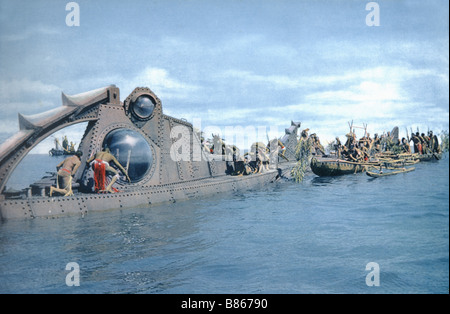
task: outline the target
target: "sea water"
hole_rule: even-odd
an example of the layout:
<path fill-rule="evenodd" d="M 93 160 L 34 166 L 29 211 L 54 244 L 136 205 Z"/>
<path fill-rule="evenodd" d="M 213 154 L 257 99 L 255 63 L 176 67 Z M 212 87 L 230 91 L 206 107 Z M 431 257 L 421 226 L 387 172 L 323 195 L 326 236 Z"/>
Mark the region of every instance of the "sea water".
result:
<path fill-rule="evenodd" d="M 243 293 L 248 294 L 273 293 L 449 293 L 449 160 L 447 155 L 442 161 L 418 163 L 414 172 L 373 179 L 364 174 L 327 178 L 320 178 L 310 173 L 301 184 L 283 180 L 259 190 L 245 191 L 151 207 L 117 210 L 53 219 L 8 220 L 0 223 L 0 293 Z M 41 155 L 29 155 L 7 185 L 15 189 L 29 180 L 39 179 L 45 171 L 52 171 L 60 159 Z"/>

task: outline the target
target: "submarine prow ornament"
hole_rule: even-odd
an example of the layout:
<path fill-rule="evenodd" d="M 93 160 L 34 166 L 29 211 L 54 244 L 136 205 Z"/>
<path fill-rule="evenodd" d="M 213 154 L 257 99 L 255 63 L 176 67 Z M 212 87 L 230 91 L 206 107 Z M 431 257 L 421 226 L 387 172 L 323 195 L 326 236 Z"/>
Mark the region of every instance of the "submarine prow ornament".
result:
<path fill-rule="evenodd" d="M 194 129 L 192 123 L 163 114 L 162 101 L 147 87 L 137 87 L 122 103 L 119 88 L 113 85 L 71 96 L 62 93 L 62 106 L 43 113 L 28 116 L 19 114 L 19 131 L 0 146 L 0 214 L 2 219 L 58 216 L 119 208 L 129 208 L 152 205 L 220 193 L 261 187 L 276 180 L 288 167 L 282 159 L 276 158 L 276 162 L 265 169 L 249 175 L 232 175 L 232 173 L 243 161 L 235 156 L 230 160 L 220 150 L 208 151 L 204 149 L 201 137 Z M 57 179 L 55 175 L 25 189 L 18 194 L 10 195 L 5 188 L 9 178 L 22 159 L 38 144 L 56 131 L 83 122 L 88 123 L 78 148 L 82 153 L 81 164 L 73 178 L 72 185 L 73 193 L 69 196 L 48 196 L 48 192 Z M 112 194 L 99 194 L 93 192 L 94 172 L 86 161 L 107 147 L 121 165 L 125 167 L 129 178 L 120 175 L 114 184 L 117 192 Z M 189 158 L 173 158 L 173 147 L 178 139 L 176 130 L 182 130 L 187 138 L 189 150 L 188 154 Z M 297 140 L 297 130 L 300 123 L 292 123 L 292 130 L 286 133 L 284 140 L 293 142 Z M 275 150 L 271 154 L 278 154 Z"/>

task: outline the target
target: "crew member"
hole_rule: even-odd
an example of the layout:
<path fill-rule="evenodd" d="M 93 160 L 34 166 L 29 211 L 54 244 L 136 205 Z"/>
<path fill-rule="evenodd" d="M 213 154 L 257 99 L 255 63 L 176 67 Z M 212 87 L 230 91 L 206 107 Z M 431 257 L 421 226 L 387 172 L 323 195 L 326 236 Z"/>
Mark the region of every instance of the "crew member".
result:
<path fill-rule="evenodd" d="M 92 168 L 94 171 L 95 191 L 98 193 L 101 192 L 107 192 L 114 193 L 112 186 L 116 181 L 119 176 L 119 174 L 117 170 L 110 166 L 111 162 L 119 168 L 121 172 L 125 175 L 130 183 L 132 183 L 128 175 L 127 171 L 110 152 L 109 148 L 105 147 L 103 151 L 97 153 L 86 161 L 87 163 L 91 163 Z M 113 176 L 112 180 L 109 184 L 105 190 L 105 179 L 107 173 Z"/>
<path fill-rule="evenodd" d="M 75 142 L 74 144 L 71 140 L 70 144 L 69 153 L 71 154 L 75 153 Z"/>
<path fill-rule="evenodd" d="M 68 141 L 67 136 L 64 136 L 62 146 L 65 152 L 69 152 L 68 150 L 69 146 L 69 142 Z"/>
<path fill-rule="evenodd" d="M 58 171 L 57 174 L 57 186 L 55 187 L 51 186 L 49 195 L 52 196 L 54 192 L 60 193 L 65 195 L 63 196 L 68 196 L 73 195 L 72 188 L 72 177 L 78 169 L 81 163 L 81 159 L 82 153 L 81 151 L 77 151 L 74 156 L 69 157 L 64 160 L 59 164 L 56 167 Z"/>

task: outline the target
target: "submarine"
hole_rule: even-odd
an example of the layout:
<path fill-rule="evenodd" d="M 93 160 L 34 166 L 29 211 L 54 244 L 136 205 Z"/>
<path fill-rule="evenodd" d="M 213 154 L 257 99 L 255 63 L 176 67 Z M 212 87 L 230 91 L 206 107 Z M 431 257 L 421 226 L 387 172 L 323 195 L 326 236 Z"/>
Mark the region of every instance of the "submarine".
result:
<path fill-rule="evenodd" d="M 89 212 L 151 206 L 168 202 L 173 202 L 229 192 L 260 188 L 288 174 L 295 161 L 295 151 L 300 123 L 292 121 L 281 140 L 285 155 L 281 159 L 278 144 L 271 152 L 272 158 L 265 169 L 249 175 L 233 175 L 232 171 L 240 161 L 235 158 L 227 158 L 223 150 L 215 149 L 211 152 L 204 150 L 201 136 L 190 122 L 163 114 L 162 102 L 153 91 L 147 87 L 137 87 L 122 103 L 119 88 L 114 85 L 105 87 L 74 95 L 62 94 L 62 105 L 54 109 L 34 115 L 23 115 L 19 113 L 19 131 L 0 145 L 0 216 L 1 220 L 12 219 L 44 217 L 51 218 L 72 214 L 79 214 L 83 216 Z M 55 132 L 78 123 L 86 123 L 87 125 L 78 148 L 82 152 L 81 163 L 71 182 L 71 196 L 49 196 L 50 187 L 56 184 L 58 174 L 54 173 L 19 191 L 7 190 L 7 181 L 20 162 L 36 145 Z M 129 177 L 121 176 L 115 181 L 116 193 L 95 193 L 93 189 L 94 173 L 87 160 L 106 147 L 126 169 Z M 181 134 L 184 138 L 184 145 L 176 145 Z M 175 157 L 183 149 L 182 159 Z"/>

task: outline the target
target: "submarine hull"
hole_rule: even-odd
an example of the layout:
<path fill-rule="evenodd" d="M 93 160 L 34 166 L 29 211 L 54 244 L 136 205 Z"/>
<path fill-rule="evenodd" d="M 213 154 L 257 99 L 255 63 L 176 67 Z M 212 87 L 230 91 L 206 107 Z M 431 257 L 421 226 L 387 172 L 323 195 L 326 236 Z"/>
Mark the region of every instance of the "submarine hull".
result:
<path fill-rule="evenodd" d="M 288 172 L 288 164 L 274 158 L 274 162 L 268 161 L 268 169 L 262 172 L 256 171 L 248 175 L 238 176 L 233 165 L 244 162 L 236 156 L 229 156 L 225 154 L 230 148 L 218 137 L 214 138 L 214 151 L 204 149 L 201 137 L 192 124 L 183 119 L 178 119 L 164 114 L 161 100 L 147 87 L 137 87 L 124 101 L 120 101 L 120 91 L 114 84 L 106 87 L 71 96 L 62 93 L 62 106 L 37 115 L 28 116 L 19 114 L 19 131 L 4 143 L 0 145 L 0 217 L 4 219 L 46 217 L 102 211 L 112 209 L 141 207 L 237 191 L 243 191 L 262 187 Z M 7 181 L 20 162 L 36 145 L 55 132 L 69 126 L 84 122 L 88 122 L 78 149 L 81 154 L 80 159 L 81 163 L 72 180 L 72 189 L 64 196 L 49 196 L 50 187 L 56 184 L 56 174 L 50 178 L 45 177 L 18 194 L 6 189 Z M 97 161 L 97 154 L 107 148 L 114 157 L 114 167 L 121 168 L 122 175 L 116 174 L 117 181 L 113 182 L 116 193 L 105 194 L 94 192 L 104 188 L 93 188 L 96 180 L 92 165 L 93 160 Z M 295 145 L 299 124 L 293 122 L 282 143 L 287 147 Z M 278 156 L 278 148 L 270 152 L 270 156 Z"/>
<path fill-rule="evenodd" d="M 112 194 L 86 194 L 82 193 L 67 197 L 33 197 L 25 199 L 9 199 L 1 201 L 0 205 L 2 218 L 9 219 L 45 217 L 49 218 L 54 217 L 79 214 L 83 216 L 91 212 L 104 211 L 114 209 L 122 209 L 140 207 L 149 207 L 169 202 L 173 202 L 198 198 L 207 196 L 211 197 L 237 191 L 243 191 L 255 188 L 261 188 L 267 184 L 275 181 L 279 175 L 279 170 L 270 170 L 264 173 L 256 174 L 249 176 L 224 176 L 187 182 L 169 184 L 158 186 L 119 192 Z"/>

